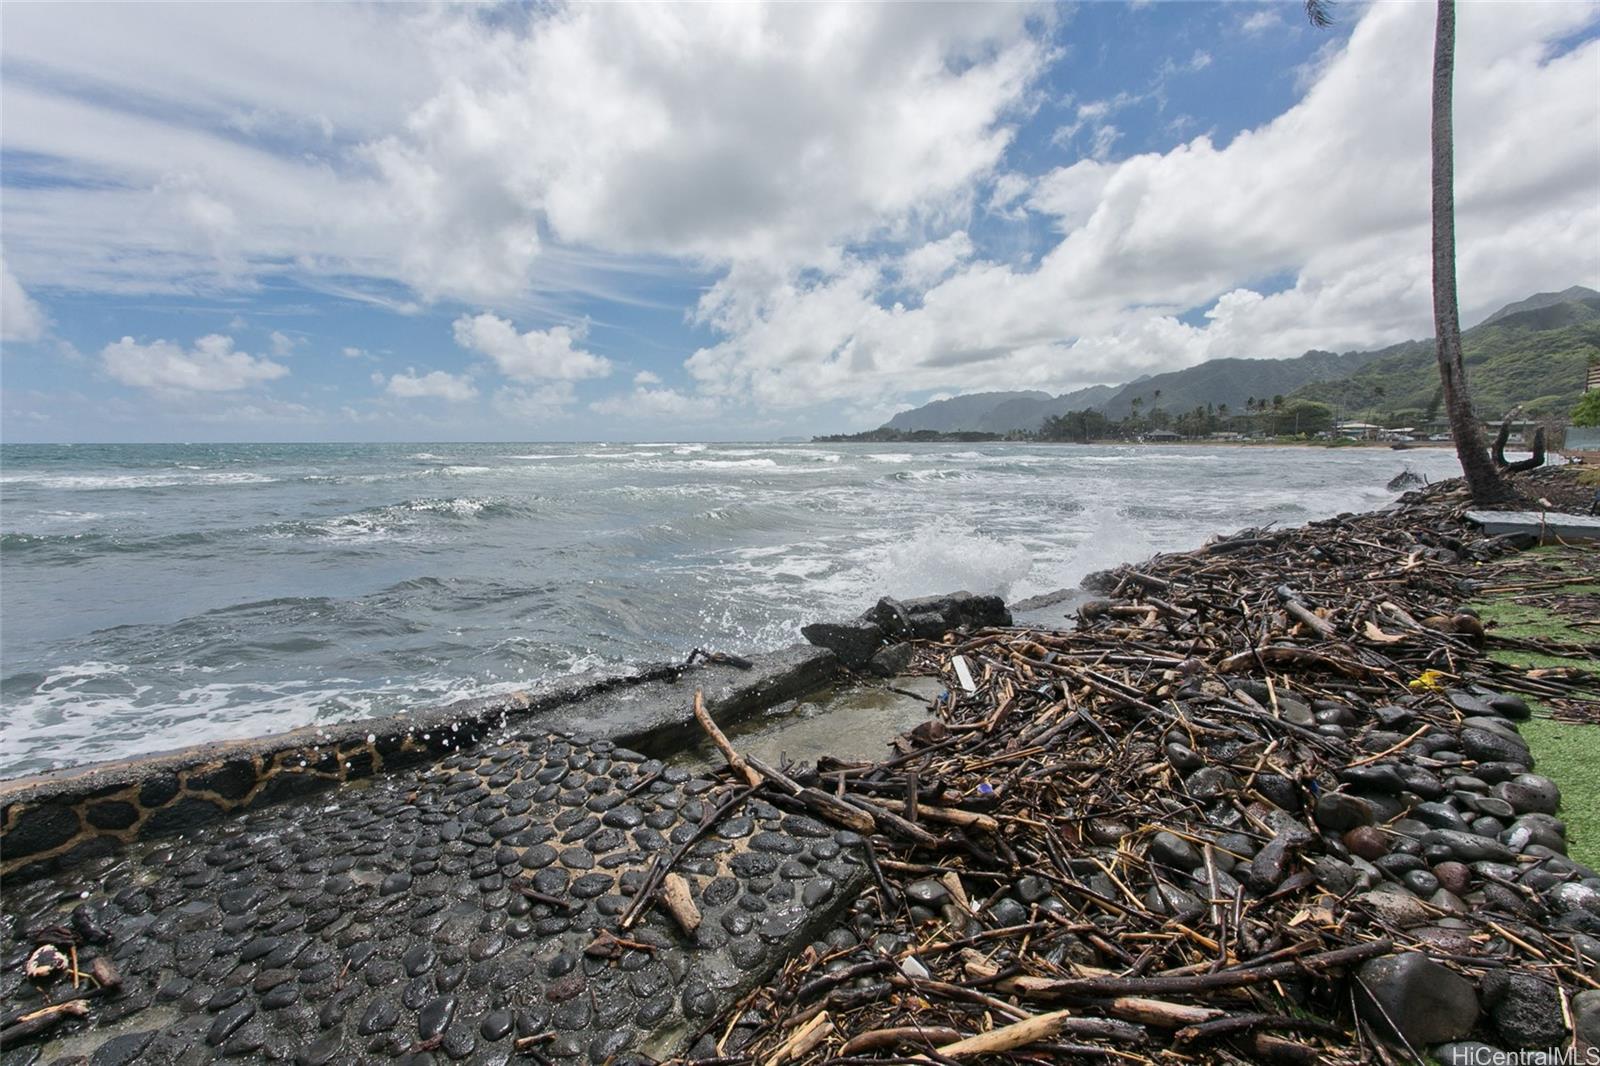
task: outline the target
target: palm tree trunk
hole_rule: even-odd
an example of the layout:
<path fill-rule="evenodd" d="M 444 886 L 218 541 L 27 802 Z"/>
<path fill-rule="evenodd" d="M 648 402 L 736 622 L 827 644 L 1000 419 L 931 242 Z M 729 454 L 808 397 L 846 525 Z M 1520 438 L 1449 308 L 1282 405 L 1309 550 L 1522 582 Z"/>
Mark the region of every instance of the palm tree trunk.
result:
<path fill-rule="evenodd" d="M 1461 466 L 1475 503 L 1501 502 L 1513 495 L 1491 462 L 1470 398 L 1463 361 L 1456 290 L 1453 185 L 1453 150 L 1452 105 L 1455 25 L 1455 0 L 1438 0 L 1432 91 L 1432 216 L 1433 294 L 1437 357 L 1443 390 L 1443 402 Z"/>

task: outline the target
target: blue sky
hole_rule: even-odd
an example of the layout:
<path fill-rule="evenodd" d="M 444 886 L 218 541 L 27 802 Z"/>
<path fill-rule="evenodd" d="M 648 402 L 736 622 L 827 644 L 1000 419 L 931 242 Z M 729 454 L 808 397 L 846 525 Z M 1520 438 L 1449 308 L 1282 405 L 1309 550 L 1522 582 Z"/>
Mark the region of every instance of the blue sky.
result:
<path fill-rule="evenodd" d="M 1427 334 L 1427 91 L 1431 6 L 1342 4 L 1332 30 L 1309 28 L 1298 4 L 1090 3 L 1072 5 L 418 7 L 414 5 L 5 5 L 0 129 L 0 249 L 5 253 L 0 428 L 5 440 L 754 439 L 865 428 L 930 397 L 1001 388 L 1067 389 L 1170 370 L 1220 356 L 1289 357 L 1310 348 L 1368 347 Z M 1463 4 L 1459 29 L 1458 140 L 1462 300 L 1468 320 L 1535 291 L 1600 282 L 1600 6 Z"/>

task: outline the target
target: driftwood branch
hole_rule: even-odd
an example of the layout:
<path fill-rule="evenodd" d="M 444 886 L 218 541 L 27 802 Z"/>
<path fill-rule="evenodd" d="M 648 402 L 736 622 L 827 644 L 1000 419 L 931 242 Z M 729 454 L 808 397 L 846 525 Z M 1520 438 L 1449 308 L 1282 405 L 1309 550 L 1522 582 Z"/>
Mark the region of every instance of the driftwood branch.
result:
<path fill-rule="evenodd" d="M 734 748 L 705 708 L 702 691 L 697 689 L 694 696 L 693 708 L 694 716 L 709 737 L 724 756 L 729 766 L 742 776 L 752 789 L 760 787 L 764 783 L 760 773 L 753 769 Z"/>

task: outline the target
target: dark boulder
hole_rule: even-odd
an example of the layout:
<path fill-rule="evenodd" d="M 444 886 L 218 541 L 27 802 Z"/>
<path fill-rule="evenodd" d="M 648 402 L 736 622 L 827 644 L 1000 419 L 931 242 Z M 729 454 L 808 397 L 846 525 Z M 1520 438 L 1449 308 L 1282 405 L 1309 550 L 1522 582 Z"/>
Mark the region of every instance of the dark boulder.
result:
<path fill-rule="evenodd" d="M 1490 969 L 1483 977 L 1481 991 L 1494 1026 L 1505 1045 L 1514 1048 L 1547 1048 L 1559 1046 L 1565 1041 L 1566 1033 L 1559 994 L 1555 986 L 1530 973 Z"/>
<path fill-rule="evenodd" d="M 1357 987 L 1357 1007 L 1363 1018 L 1381 1033 L 1400 1036 L 1414 1049 L 1467 1037 L 1478 1020 L 1479 1007 L 1476 991 L 1468 980 L 1418 952 L 1404 952 L 1367 961 L 1360 969 Z"/>
<path fill-rule="evenodd" d="M 879 626 L 870 622 L 856 621 L 852 622 L 825 622 L 813 623 L 802 627 L 802 634 L 808 642 L 816 646 L 832 650 L 846 668 L 858 669 L 866 665 L 883 644 L 884 632 Z"/>

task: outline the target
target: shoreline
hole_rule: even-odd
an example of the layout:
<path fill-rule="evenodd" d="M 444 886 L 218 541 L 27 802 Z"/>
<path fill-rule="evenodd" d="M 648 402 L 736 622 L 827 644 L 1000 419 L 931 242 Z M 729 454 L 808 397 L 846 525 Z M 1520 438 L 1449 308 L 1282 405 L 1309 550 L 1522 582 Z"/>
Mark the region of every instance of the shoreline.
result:
<path fill-rule="evenodd" d="M 1519 775 L 1435 792 L 1422 776 L 1512 750 L 1518 699 L 1507 688 L 1593 693 L 1593 681 L 1530 678 L 1484 657 L 1457 609 L 1472 597 L 1470 561 L 1514 558 L 1515 538 L 1489 538 L 1462 525 L 1448 485 L 1405 495 L 1397 508 L 1270 532 L 1249 531 L 1096 575 L 1076 629 L 1047 631 L 923 603 L 887 604 L 809 635 L 833 648 L 795 650 L 793 689 L 815 682 L 805 663 L 871 663 L 888 635 L 914 637 L 887 667 L 943 679 L 934 719 L 901 737 L 888 761 L 795 765 L 752 792 L 738 776 L 676 774 L 610 740 L 547 733 L 569 723 L 529 717 L 468 749 L 436 750 L 345 787 L 189 827 L 133 850 L 150 867 L 137 894 L 115 855 L 86 855 L 83 870 L 49 873 L 25 893 L 48 911 L 61 888 L 104 877 L 106 889 L 72 911 L 72 927 L 107 933 L 79 950 L 125 961 L 152 949 L 136 907 L 218 906 L 215 966 L 169 960 L 131 971 L 88 1026 L 69 1020 L 60 1031 L 78 1042 L 140 1038 L 148 1062 L 300 1039 L 304 1055 L 399 1054 L 436 1037 L 453 1057 L 499 1062 L 512 1045 L 557 1059 L 585 1054 L 762 1061 L 806 1032 L 797 1063 L 843 1053 L 855 1039 L 904 1027 L 904 997 L 923 1002 L 915 1024 L 972 1039 L 1074 1001 L 1073 1023 L 1033 1039 L 1102 1056 L 1133 1043 L 1171 1045 L 1173 1017 L 1195 1024 L 1242 1018 L 1240 1003 L 1168 982 L 1171 971 L 1241 973 L 1265 964 L 1292 998 L 1355 968 L 1380 992 L 1399 982 L 1388 959 L 1435 952 L 1427 980 L 1469 984 L 1472 1032 L 1507 1043 L 1482 967 L 1516 972 L 1523 1001 L 1553 987 L 1517 944 L 1562 944 L 1556 991 L 1600 987 L 1600 953 L 1585 954 L 1580 876 L 1519 890 L 1524 875 L 1578 870 L 1548 822 L 1513 851 L 1497 838 L 1466 842 L 1429 803 L 1478 819 L 1514 810 L 1497 789 Z M 597 897 L 562 898 L 585 877 L 547 877 L 536 804 L 558 802 L 556 788 L 507 771 L 531 757 L 551 775 L 558 750 L 563 774 L 598 788 L 597 765 L 671 830 L 685 890 L 709 923 L 689 933 L 642 852 L 587 850 L 576 819 L 554 816 L 562 864 L 620 861 Z M 294 836 L 298 817 L 328 823 L 329 858 L 358 841 L 336 905 L 295 890 L 228 896 L 229 879 L 188 884 L 217 857 L 229 871 L 251 832 L 316 855 L 326 845 Z M 1294 1001 L 1324 1026 L 1218 1025 L 1214 1036 L 1247 1055 L 1355 1056 L 1362 1040 L 1384 1035 L 1382 1014 L 1318 996 Z M 431 921 L 382 935 L 364 925 L 386 910 L 427 911 L 424 882 L 490 927 L 483 948 L 431 948 L 484 976 L 482 989 L 445 984 L 448 967 L 409 973 L 429 942 Z M 722 670 L 735 688 L 745 672 L 724 664 L 591 694 L 600 698 L 646 697 L 665 744 L 698 743 L 684 698 Z M 260 939 L 395 964 L 341 993 L 336 965 L 288 996 L 273 955 L 246 957 Z M 593 990 L 610 989 L 633 1019 L 566 1010 L 566 978 L 545 971 L 539 935 L 559 937 Z M 664 979 L 681 1006 L 654 1015 L 656 995 L 623 988 L 657 956 L 683 959 Z M 1427 662 L 1438 652 L 1447 678 L 1436 691 L 1375 663 Z M 1455 863 L 1461 914 L 1413 874 Z M 948 989 L 977 981 L 1004 1010 L 985 1021 Z M 1160 803 L 1117 825 L 1130 789 L 1160 780 Z M 756 925 L 725 907 L 743 891 L 785 917 Z M 401 992 L 418 1036 L 392 1037 L 390 991 Z M 1399 616 L 1354 593 L 1374 567 Z M 1386 847 L 1370 861 L 1346 838 L 1377 825 Z M 1575 903 L 1559 912 L 1525 909 L 1566 882 Z M 138 1026 L 147 1005 L 178 1015 L 161 1033 Z M 517 860 L 532 878 L 531 908 L 514 907 Z M 1167 1004 L 1130 1018 L 1115 997 L 1132 994 Z M 8 895 L 6 918 L 13 938 L 36 926 Z M 1378 782 L 1387 764 L 1434 800 Z M 13 970 L 3 991 L 8 1010 L 31 1000 Z M 789 888 L 775 874 L 784 854 L 802 856 Z M 1307 576 L 1353 568 L 1351 581 L 1322 587 Z M 497 992 L 489 956 L 519 976 Z M 1233 946 L 1198 963 L 1188 953 L 1204 942 Z M 871 1046 L 926 1050 L 913 1033 Z M 1278 592 L 1283 565 L 1298 575 L 1292 596 Z M 324 914 L 335 933 L 298 937 Z M 1141 949 L 1152 959 L 1120 978 Z"/>

